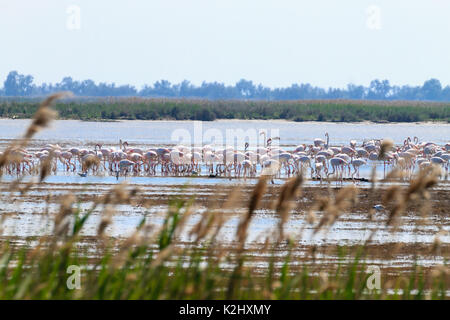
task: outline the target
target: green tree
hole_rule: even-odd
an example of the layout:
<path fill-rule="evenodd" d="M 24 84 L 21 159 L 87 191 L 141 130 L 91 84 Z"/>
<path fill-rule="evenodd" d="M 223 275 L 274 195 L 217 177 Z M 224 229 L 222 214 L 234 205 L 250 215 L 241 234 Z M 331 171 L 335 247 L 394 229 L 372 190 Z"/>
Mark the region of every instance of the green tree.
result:
<path fill-rule="evenodd" d="M 422 91 L 423 97 L 428 100 L 440 100 L 441 98 L 442 90 L 442 86 L 439 80 L 435 79 L 430 79 L 423 84 Z"/>

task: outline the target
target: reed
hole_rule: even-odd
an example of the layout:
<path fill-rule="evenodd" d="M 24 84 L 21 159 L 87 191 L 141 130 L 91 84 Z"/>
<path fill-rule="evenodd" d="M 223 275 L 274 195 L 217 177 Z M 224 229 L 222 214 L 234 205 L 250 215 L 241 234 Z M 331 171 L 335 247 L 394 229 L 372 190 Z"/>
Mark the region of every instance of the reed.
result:
<path fill-rule="evenodd" d="M 387 122 L 450 121 L 450 103 L 445 103 L 410 101 L 379 101 L 357 100 L 297 100 L 293 101 L 229 100 L 176 99 L 136 98 L 118 98 L 66 99 L 57 103 L 55 107 L 61 119 L 102 120 L 112 121 L 121 119 L 136 120 L 158 120 L 162 119 L 179 120 L 196 120 L 211 121 L 217 119 L 281 119 L 297 121 L 313 121 L 358 122 L 362 121 Z M 15 118 L 31 118 L 39 107 L 39 102 L 35 100 L 27 101 L 18 101 L 0 100 L 0 117 Z"/>

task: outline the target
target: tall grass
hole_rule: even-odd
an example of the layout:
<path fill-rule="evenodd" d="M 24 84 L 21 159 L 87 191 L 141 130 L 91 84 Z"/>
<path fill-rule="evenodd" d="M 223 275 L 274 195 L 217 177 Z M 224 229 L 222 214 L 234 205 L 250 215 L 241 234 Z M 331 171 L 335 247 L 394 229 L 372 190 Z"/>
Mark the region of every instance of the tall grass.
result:
<path fill-rule="evenodd" d="M 450 121 L 450 103 L 437 103 L 394 101 L 386 101 L 330 100 L 269 101 L 241 101 L 237 100 L 225 101 L 218 101 L 187 99 L 116 98 L 103 98 L 101 99 L 72 99 L 57 103 L 55 107 L 61 118 L 68 119 L 96 120 L 103 119 L 107 120 L 126 119 L 154 120 L 161 119 L 192 120 L 201 120 L 208 121 L 218 119 L 282 119 L 298 121 L 325 121 L 348 122 L 366 121 L 387 122 Z M 25 100 L 18 101 L 2 100 L 0 104 L 0 117 L 19 118 L 30 118 L 38 108 L 39 102 L 34 100 L 29 101 Z"/>
<path fill-rule="evenodd" d="M 29 245 L 19 245 L 9 240 L 2 241 L 0 248 L 0 299 L 296 299 L 446 299 L 449 282 L 449 270 L 446 264 L 424 273 L 417 265 L 411 265 L 408 272 L 383 282 L 380 290 L 368 290 L 367 285 L 366 260 L 368 256 L 367 245 L 370 239 L 363 245 L 354 247 L 338 247 L 339 257 L 334 271 L 324 270 L 320 262 L 315 262 L 316 250 L 310 252 L 312 264 L 296 263 L 293 253 L 297 245 L 296 240 L 284 232 L 293 204 L 300 195 L 304 181 L 302 175 L 289 179 L 281 189 L 274 206 L 280 223 L 267 236 L 264 245 L 253 251 L 247 240 L 249 228 L 255 213 L 267 191 L 267 177 L 262 177 L 247 200 L 242 200 L 240 189 L 233 190 L 224 204 L 209 207 L 193 227 L 186 223 L 195 211 L 194 200 L 171 199 L 162 226 L 156 227 L 149 224 L 145 214 L 130 238 L 119 240 L 110 238 L 106 232 L 118 205 L 134 205 L 141 195 L 139 189 L 120 184 L 96 199 L 88 211 L 80 211 L 78 195 L 68 194 L 60 198 L 52 235 L 33 239 Z M 406 188 L 392 187 L 385 191 L 384 203 L 389 210 L 388 225 L 396 226 L 411 201 L 420 203 L 429 198 L 429 190 L 438 183 L 436 168 L 432 168 L 420 173 Z M 330 228 L 357 199 L 358 190 L 355 186 L 342 187 L 333 197 L 318 199 L 309 214 L 308 223 L 316 225 L 316 232 Z M 241 217 L 232 246 L 224 246 L 218 236 L 229 216 L 225 213 L 228 209 L 242 206 L 242 201 L 246 201 L 247 211 Z M 8 150 L 19 144 L 25 146 L 35 133 L 46 126 L 54 115 L 49 106 L 56 97 L 52 97 L 42 103 L 23 139 L 15 142 Z M 94 239 L 86 239 L 82 232 L 95 209 L 103 213 Z M 42 183 L 47 174 L 43 165 L 39 181 L 24 183 L 19 180 L 9 185 L 10 190 L 26 195 L 35 184 Z M 69 266 L 81 266 L 81 281 L 79 289 L 70 289 L 67 284 Z M 95 255 L 90 254 L 85 247 L 87 240 L 93 240 Z M 6 150 L 0 161 L 0 167 L 11 160 Z M 261 271 L 257 266 L 263 256 L 268 266 Z M 188 234 L 192 240 L 186 243 L 181 241 L 182 234 Z M 427 215 L 428 206 L 420 209 L 420 214 Z M 320 220 L 315 217 L 318 211 L 322 213 Z M 352 256 L 350 263 L 343 258 Z M 437 241 L 434 250 L 440 250 Z"/>

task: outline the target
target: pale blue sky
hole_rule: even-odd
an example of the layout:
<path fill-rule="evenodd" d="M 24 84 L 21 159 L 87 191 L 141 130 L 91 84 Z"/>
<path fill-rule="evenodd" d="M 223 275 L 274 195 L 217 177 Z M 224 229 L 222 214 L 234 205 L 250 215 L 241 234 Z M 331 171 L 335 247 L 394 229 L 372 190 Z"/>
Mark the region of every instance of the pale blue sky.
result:
<path fill-rule="evenodd" d="M 90 79 L 121 84 L 129 83 L 139 87 L 163 78 L 175 83 L 187 78 L 197 85 L 204 81 L 217 81 L 231 84 L 243 78 L 272 87 L 279 87 L 301 82 L 326 87 L 343 87 L 349 82 L 368 85 L 371 79 L 389 79 L 392 83 L 417 85 L 432 77 L 440 79 L 444 86 L 450 83 L 450 1 L 446 0 L 341 0 L 156 0 L 38 0 L 0 0 L 0 82 L 10 70 L 33 75 L 36 82 L 56 82 L 69 75 L 78 80 Z M 66 25 L 69 15 L 66 11 L 70 5 L 77 5 L 80 9 L 80 30 L 69 30 Z M 380 8 L 380 29 L 368 28 L 374 16 L 366 11 L 371 4 Z"/>

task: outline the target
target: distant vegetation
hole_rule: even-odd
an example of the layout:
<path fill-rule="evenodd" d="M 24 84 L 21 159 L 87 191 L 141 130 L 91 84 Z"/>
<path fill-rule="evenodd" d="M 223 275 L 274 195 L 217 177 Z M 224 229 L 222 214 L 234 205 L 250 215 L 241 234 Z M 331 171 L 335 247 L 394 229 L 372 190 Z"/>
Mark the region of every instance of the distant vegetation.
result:
<path fill-rule="evenodd" d="M 228 85 L 218 82 L 203 82 L 199 87 L 185 80 L 177 84 L 164 80 L 157 81 L 152 85 L 145 85 L 140 89 L 128 84 L 120 85 L 113 83 L 96 83 L 91 79 L 78 81 L 66 76 L 60 83 L 50 83 L 36 84 L 32 75 L 20 74 L 16 71 L 12 71 L 7 75 L 0 92 L 0 96 L 11 97 L 32 97 L 43 96 L 60 91 L 71 91 L 77 96 L 106 97 L 130 96 L 164 98 L 191 98 L 215 100 L 266 100 L 270 101 L 285 100 L 316 99 L 384 100 L 439 101 L 450 101 L 450 86 L 443 86 L 438 79 L 426 80 L 422 86 L 402 85 L 404 86 L 391 85 L 389 81 L 374 79 L 368 87 L 349 83 L 346 88 L 320 88 L 307 83 L 295 83 L 290 86 L 282 88 L 271 88 L 242 79 L 232 85 Z"/>
<path fill-rule="evenodd" d="M 84 98 L 67 100 L 57 103 L 55 107 L 62 119 L 99 120 L 118 120 L 122 119 L 157 120 L 162 119 L 211 121 L 217 119 L 283 119 L 297 121 L 318 121 L 351 122 L 363 121 L 386 122 L 450 121 L 450 103 L 437 103 L 389 101 L 327 100 L 268 101 L 216 100 L 141 98 Z M 41 99 L 23 99 L 2 98 L 0 102 L 0 117 L 7 118 L 29 118 L 33 116 Z"/>
<path fill-rule="evenodd" d="M 346 89 L 332 88 L 324 89 L 307 84 L 293 84 L 289 87 L 281 88 L 270 88 L 242 79 L 234 85 L 227 85 L 216 82 L 211 83 L 203 82 L 201 86 L 196 86 L 185 80 L 178 84 L 172 84 L 166 80 L 157 81 L 151 86 L 145 85 L 139 90 L 130 85 L 117 86 L 113 83 L 96 83 L 91 80 L 78 81 L 66 76 L 59 84 L 44 83 L 40 85 L 35 84 L 33 76 L 20 74 L 16 71 L 11 71 L 7 76 L 0 91 L 0 117 L 21 118 L 28 118 L 32 116 L 43 96 L 59 91 L 72 91 L 77 98 L 61 102 L 56 106 L 62 119 L 98 120 L 134 119 L 149 120 L 165 119 L 210 121 L 217 119 L 282 119 L 298 121 L 326 121 L 349 122 L 364 121 L 387 122 L 450 121 L 450 86 L 443 87 L 438 79 L 430 79 L 421 86 L 393 86 L 386 80 L 373 80 L 368 87 L 349 84 Z"/>

